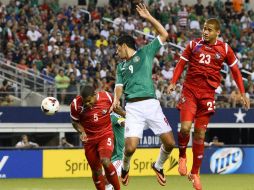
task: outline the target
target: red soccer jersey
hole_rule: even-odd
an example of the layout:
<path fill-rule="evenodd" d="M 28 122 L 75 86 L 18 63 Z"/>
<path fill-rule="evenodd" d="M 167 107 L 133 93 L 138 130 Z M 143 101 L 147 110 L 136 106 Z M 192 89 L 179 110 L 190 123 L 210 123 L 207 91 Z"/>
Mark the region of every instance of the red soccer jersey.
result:
<path fill-rule="evenodd" d="M 234 66 L 238 61 L 232 49 L 228 44 L 221 41 L 217 40 L 215 44 L 213 45 L 206 44 L 203 40 L 199 38 L 190 42 L 187 46 L 182 55 L 181 58 L 182 59 L 189 62 L 187 63 L 189 64 L 185 82 L 186 85 L 190 85 L 194 84 L 197 79 L 205 79 L 211 87 L 216 88 L 220 85 L 221 79 L 220 71 L 222 67 L 223 62 L 226 62 L 230 68 L 231 67 Z"/>
<path fill-rule="evenodd" d="M 109 110 L 112 104 L 112 97 L 109 93 L 105 91 L 102 91 L 97 93 L 97 100 L 95 104 L 94 104 L 92 108 L 84 108 L 81 96 L 77 96 L 72 102 L 70 106 L 71 111 L 70 114 L 71 118 L 75 121 L 80 122 L 83 127 L 88 138 L 88 142 L 90 142 L 98 139 L 109 134 L 113 134 L 112 126 L 110 116 Z"/>

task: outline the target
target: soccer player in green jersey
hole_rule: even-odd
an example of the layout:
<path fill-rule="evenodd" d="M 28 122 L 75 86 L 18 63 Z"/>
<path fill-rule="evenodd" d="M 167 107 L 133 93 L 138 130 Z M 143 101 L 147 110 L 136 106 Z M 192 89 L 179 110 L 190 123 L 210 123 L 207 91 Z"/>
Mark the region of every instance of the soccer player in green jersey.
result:
<path fill-rule="evenodd" d="M 156 19 L 150 15 L 144 4 L 139 4 L 136 8 L 140 16 L 150 22 L 159 35 L 151 42 L 139 50 L 136 50 L 134 38 L 127 35 L 121 36 L 117 41 L 117 54 L 124 61 L 117 65 L 117 76 L 113 106 L 113 108 L 118 108 L 120 105 L 120 98 L 124 92 L 127 103 L 125 108 L 126 110 L 125 133 L 125 145 L 123 159 L 123 165 L 121 173 L 121 181 L 123 185 L 127 185 L 129 178 L 129 170 L 131 158 L 136 149 L 140 139 L 143 135 L 143 130 L 147 127 L 151 129 L 156 135 L 160 136 L 162 143 L 157 161 L 152 164 L 152 168 L 155 172 L 157 176 L 157 179 L 160 185 L 165 186 L 166 182 L 166 179 L 163 172 L 163 165 L 174 147 L 175 143 L 172 130 L 161 108 L 160 103 L 156 98 L 154 86 L 152 78 L 152 66 L 154 57 L 168 37 L 168 33 Z"/>
<path fill-rule="evenodd" d="M 122 162 L 124 143 L 124 134 L 125 118 L 113 112 L 112 112 L 110 116 L 111 116 L 111 120 L 114 133 L 114 150 L 112 154 L 111 161 L 113 165 L 114 165 L 117 172 L 117 174 L 120 178 L 121 172 Z M 112 190 L 113 188 L 114 187 L 110 184 L 107 184 L 105 190 Z"/>

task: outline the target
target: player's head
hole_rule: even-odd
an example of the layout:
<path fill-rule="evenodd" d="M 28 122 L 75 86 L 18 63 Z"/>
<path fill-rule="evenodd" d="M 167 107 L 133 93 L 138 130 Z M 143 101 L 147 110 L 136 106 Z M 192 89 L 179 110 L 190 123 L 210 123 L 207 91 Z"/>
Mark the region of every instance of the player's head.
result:
<path fill-rule="evenodd" d="M 96 101 L 96 93 L 94 87 L 87 85 L 85 87 L 84 85 L 81 89 L 81 92 L 80 92 L 83 102 L 84 107 L 92 107 Z"/>
<path fill-rule="evenodd" d="M 203 32 L 203 37 L 204 41 L 208 42 L 209 43 L 215 43 L 218 36 L 219 36 L 220 32 L 220 24 L 219 20 L 215 18 L 213 18 L 206 20 L 206 22 L 204 23 Z"/>
<path fill-rule="evenodd" d="M 27 135 L 23 135 L 22 134 L 21 139 L 24 143 L 28 143 L 29 139 L 28 141 L 28 136 Z"/>
<path fill-rule="evenodd" d="M 130 49 L 135 51 L 136 50 L 136 46 L 135 39 L 132 37 L 128 35 L 122 35 L 124 36 L 120 36 L 117 41 L 117 48 L 116 52 L 122 60 L 123 59 L 127 59 L 128 57 L 128 52 Z"/>

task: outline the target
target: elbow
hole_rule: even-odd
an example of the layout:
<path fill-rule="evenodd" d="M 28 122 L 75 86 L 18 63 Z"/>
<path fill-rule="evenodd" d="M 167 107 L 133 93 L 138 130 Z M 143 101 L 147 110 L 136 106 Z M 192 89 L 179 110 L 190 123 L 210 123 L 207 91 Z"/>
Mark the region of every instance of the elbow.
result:
<path fill-rule="evenodd" d="M 160 38 L 163 43 L 167 41 L 165 40 L 167 40 L 169 35 L 168 34 L 166 31 L 164 32 L 160 35 Z"/>

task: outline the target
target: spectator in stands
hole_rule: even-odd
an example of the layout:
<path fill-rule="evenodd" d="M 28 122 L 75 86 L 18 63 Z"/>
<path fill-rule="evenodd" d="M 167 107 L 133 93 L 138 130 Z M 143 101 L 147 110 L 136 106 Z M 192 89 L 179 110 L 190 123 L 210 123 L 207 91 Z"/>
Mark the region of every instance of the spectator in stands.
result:
<path fill-rule="evenodd" d="M 58 96 L 61 104 L 64 104 L 66 95 L 66 90 L 68 87 L 70 82 L 70 78 L 67 76 L 65 74 L 63 69 L 60 69 L 56 77 L 55 78 L 56 85 L 57 91 Z"/>
<path fill-rule="evenodd" d="M 202 3 L 202 0 L 197 0 L 197 4 L 194 5 L 195 12 L 197 16 L 202 16 L 203 14 L 204 7 Z"/>
<path fill-rule="evenodd" d="M 218 137 L 216 136 L 215 135 L 210 143 L 205 142 L 205 146 L 224 146 L 224 142 L 220 141 L 222 142 L 220 142 Z"/>
<path fill-rule="evenodd" d="M 239 90 L 234 86 L 233 85 L 230 96 L 229 97 L 229 102 L 231 105 L 231 107 L 235 108 L 241 106 L 242 99 L 241 98 L 241 94 Z"/>
<path fill-rule="evenodd" d="M 62 137 L 60 140 L 59 147 L 65 148 L 74 147 L 74 145 L 68 142 L 66 138 L 67 137 Z"/>
<path fill-rule="evenodd" d="M 36 148 L 40 146 L 36 143 L 29 141 L 29 139 L 27 135 L 22 135 L 21 137 L 21 141 L 18 142 L 15 147 L 18 148 Z"/>
<path fill-rule="evenodd" d="M 10 104 L 14 101 L 13 100 L 11 96 L 13 93 L 14 95 L 14 90 L 6 79 L 4 81 L 3 79 L 2 86 L 0 88 L 0 105 L 3 106 L 12 105 Z"/>

